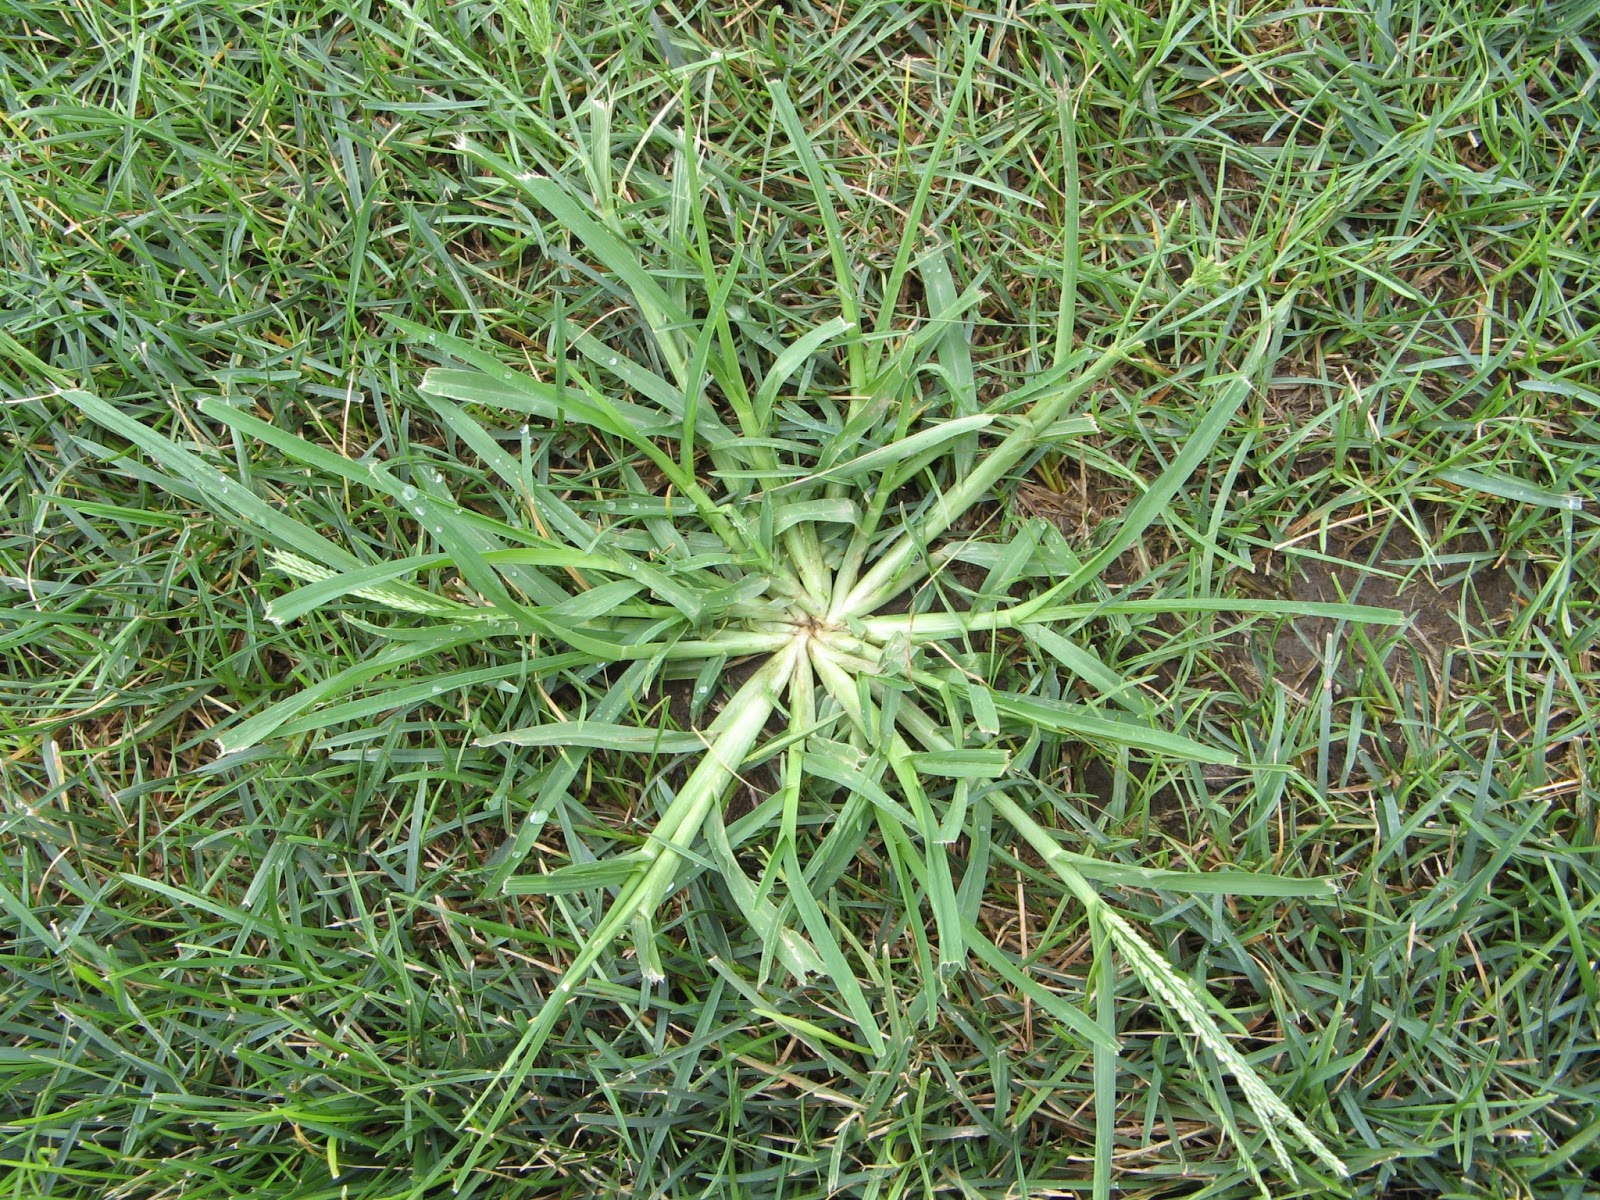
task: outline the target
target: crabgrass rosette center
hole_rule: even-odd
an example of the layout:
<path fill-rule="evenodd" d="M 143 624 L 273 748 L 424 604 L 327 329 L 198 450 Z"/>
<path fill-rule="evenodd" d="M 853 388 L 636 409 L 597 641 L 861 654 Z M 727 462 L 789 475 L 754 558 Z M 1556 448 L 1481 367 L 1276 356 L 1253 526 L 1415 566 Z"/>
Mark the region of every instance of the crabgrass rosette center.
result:
<path fill-rule="evenodd" d="M 539 376 L 512 369 L 482 345 L 407 322 L 396 322 L 443 361 L 420 385 L 437 426 L 511 490 L 526 520 L 493 519 L 456 501 L 437 473 L 349 457 L 306 441 L 227 403 L 208 405 L 205 414 L 328 477 L 383 493 L 415 518 L 423 547 L 411 556 L 373 564 L 256 497 L 194 454 L 81 392 L 71 399 L 269 542 L 273 563 L 304 586 L 273 601 L 268 616 L 284 622 L 352 597 L 423 623 L 338 686 L 391 673 L 418 657 L 503 636 L 532 647 L 521 676 L 549 699 L 550 720 L 480 736 L 476 744 L 538 761 L 540 800 L 496 863 L 492 883 L 512 894 L 591 897 L 598 916 L 466 1125 L 498 1129 L 571 998 L 626 934 L 647 985 L 664 977 L 656 918 L 691 874 L 714 874 L 762 947 L 762 959 L 801 979 L 822 977 L 859 1032 L 858 1050 L 874 1057 L 887 1051 L 878 1005 L 819 895 L 868 841 L 904 876 L 904 896 L 928 915 L 907 925 L 926 972 L 922 1011 L 933 1012 L 950 977 L 976 955 L 1114 1063 L 1114 1027 L 1031 982 L 977 926 L 983 879 L 962 877 L 950 849 L 998 815 L 1043 858 L 1092 915 L 1102 959 L 1120 955 L 1179 1025 L 1236 1078 L 1281 1160 L 1285 1128 L 1332 1171 L 1344 1167 L 1231 1046 L 1200 996 L 1101 897 L 1096 884 L 1129 882 L 1170 891 L 1216 891 L 1208 877 L 1106 864 L 1065 851 L 1035 815 L 1026 763 L 1043 739 L 1089 741 L 1182 760 L 1232 763 L 1233 753 L 1171 729 L 1126 678 L 1054 627 L 1119 605 L 1074 597 L 1146 531 L 1222 436 L 1269 357 L 1288 302 L 1265 310 L 1246 362 L 1214 371 L 1205 388 L 1213 400 L 1168 463 L 1093 554 L 1046 553 L 1040 521 L 988 540 L 958 529 L 1026 461 L 1091 429 L 1080 402 L 1159 325 L 1069 353 L 1021 386 L 985 402 L 970 381 L 930 404 L 917 381 L 931 361 L 949 381 L 974 378 L 967 347 L 944 336 L 944 324 L 897 333 L 887 308 L 867 331 L 849 279 L 839 280 L 840 313 L 770 352 L 757 379 L 729 313 L 737 271 L 697 258 L 705 300 L 693 306 L 681 281 L 668 288 L 647 271 L 616 217 L 567 181 L 520 171 L 471 143 L 465 152 L 554 219 L 632 301 L 653 353 L 633 357 L 555 319 L 556 360 Z M 540 829 L 569 804 L 590 753 L 683 756 L 681 783 L 658 773 L 647 786 L 649 820 L 628 850 L 539 870 L 525 869 Z M 774 793 L 741 822 L 740 841 L 762 845 L 759 877 L 748 877 L 723 816 L 731 790 L 758 762 L 776 779 Z M 608 494 L 554 486 L 548 474 L 558 441 L 614 463 Z M 275 735 L 337 689 L 331 686 L 275 705 L 223 734 L 230 751 Z M 955 298 L 943 255 L 903 256 L 885 290 L 893 296 L 914 265 L 948 322 L 976 297 Z M 969 650 L 975 637 L 1011 634 L 1045 654 L 1050 669 L 1027 676 Z M 692 681 L 687 728 L 631 720 L 640 699 L 678 680 Z M 844 399 L 805 404 L 795 379 L 824 362 L 844 373 Z M 1115 706 L 1069 700 L 1038 685 L 1062 669 L 1121 701 Z M 1252 876 L 1248 886 L 1274 896 L 1329 896 L 1328 881 Z M 977 586 L 950 586 L 943 573 L 957 560 L 987 566 Z M 569 684 L 593 699 L 573 711 L 551 697 Z M 454 582 L 451 595 L 419 578 L 442 570 Z M 1340 605 L 1341 618 L 1393 619 Z M 506 431 L 525 421 L 520 452 Z M 496 676 L 463 672 L 474 686 Z"/>

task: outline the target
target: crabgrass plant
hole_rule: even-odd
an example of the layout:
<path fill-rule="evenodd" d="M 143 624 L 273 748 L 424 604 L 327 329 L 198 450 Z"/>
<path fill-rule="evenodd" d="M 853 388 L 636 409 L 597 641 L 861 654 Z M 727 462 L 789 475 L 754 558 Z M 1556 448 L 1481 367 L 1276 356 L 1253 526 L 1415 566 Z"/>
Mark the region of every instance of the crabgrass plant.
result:
<path fill-rule="evenodd" d="M 980 390 L 960 324 L 976 293 L 957 294 L 944 251 L 901 242 L 885 295 L 919 275 L 932 312 L 909 332 L 893 328 L 891 305 L 870 325 L 850 279 L 819 162 L 801 152 L 824 215 L 836 270 L 837 314 L 760 355 L 740 339 L 732 298 L 739 262 L 715 268 L 694 209 L 694 161 L 680 155 L 670 228 L 700 250 L 695 273 L 665 280 L 647 271 L 633 239 L 644 235 L 573 180 L 524 172 L 475 143 L 463 151 L 552 218 L 647 328 L 652 354 L 630 356 L 550 315 L 550 364 L 537 376 L 509 368 L 496 350 L 416 324 L 404 328 L 441 361 L 419 388 L 442 436 L 494 474 L 528 515 L 523 523 L 492 518 L 453 498 L 437 471 L 322 446 L 220 400 L 184 416 L 193 437 L 180 441 L 79 390 L 66 399 L 154 460 L 163 486 L 216 510 L 264 544 L 267 563 L 300 584 L 268 605 L 275 622 L 362 605 L 386 612 L 391 649 L 226 728 L 220 742 L 231 753 L 303 727 L 308 714 L 415 660 L 488 639 L 520 639 L 529 647 L 522 686 L 546 691 L 550 720 L 481 737 L 538 769 L 537 800 L 492 878 L 509 893 L 610 897 L 577 952 L 463 1122 L 460 1178 L 511 1114 L 564 1007 L 627 937 L 648 984 L 661 980 L 657 919 L 692 872 L 716 876 L 761 943 L 764 969 L 823 981 L 860 1034 L 839 1047 L 871 1058 L 886 1046 L 867 975 L 825 914 L 823 895 L 870 833 L 918 919 L 907 923 L 926 976 L 911 1015 L 931 1022 L 942 986 L 974 955 L 1093 1047 L 1097 1110 L 1096 1193 L 1110 1194 L 1117 1071 L 1114 969 L 1130 969 L 1180 1033 L 1203 1078 L 1231 1075 L 1283 1168 L 1344 1175 L 1341 1158 L 1235 1046 L 1233 1017 L 1166 959 L 1107 897 L 1118 887 L 1307 898 L 1331 896 L 1330 881 L 1235 871 L 1203 873 L 1139 868 L 1069 850 L 1051 824 L 1029 769 L 1042 743 L 1077 739 L 1200 764 L 1234 763 L 1233 749 L 1197 737 L 1062 625 L 1125 612 L 1302 610 L 1347 620 L 1392 621 L 1393 614 L 1347 605 L 1079 598 L 1110 564 L 1144 536 L 1229 427 L 1271 361 L 1291 307 L 1240 286 L 1220 299 L 1256 316 L 1240 362 L 1214 361 L 1204 389 L 1211 399 L 1171 458 L 1093 552 L 1080 555 L 1043 520 L 1007 527 L 980 514 L 1009 477 L 1093 429 L 1085 398 L 1193 305 L 1167 304 L 1098 344 L 1073 348 L 1071 263 L 1066 272 L 1056 361 L 1004 395 Z M 998 816 L 1087 910 L 1099 984 L 1093 1017 L 1029 977 L 978 928 L 990 828 Z M 421 552 L 386 559 L 320 532 L 218 466 L 206 448 L 206 426 L 274 449 L 319 479 L 386 495 L 416 518 Z M 647 780 L 655 818 L 628 851 L 597 857 L 569 837 L 570 863 L 532 870 L 529 851 L 596 751 L 679 762 Z M 614 487 L 604 504 L 577 505 L 530 466 L 533 447 L 576 432 L 611 452 Z M 736 854 L 725 817 L 731 791 L 755 769 L 777 785 L 740 823 L 740 844 L 761 844 L 762 855 Z M 629 722 L 641 697 L 677 685 L 689 695 L 687 721 Z M 845 401 L 806 396 L 805 379 L 836 367 L 849 383 Z M 820 839 L 799 836 L 819 798 L 845 797 Z M 418 681 L 418 695 L 483 682 L 471 673 Z M 597 683 L 599 701 L 575 708 L 563 680 Z M 1219 1122 L 1244 1146 L 1252 1138 L 1214 1091 Z M 801 147 L 797 118 L 780 94 L 775 111 Z M 1064 674 L 1078 682 L 1076 701 L 1042 682 Z M 943 576 L 963 572 L 975 587 L 946 588 Z"/>

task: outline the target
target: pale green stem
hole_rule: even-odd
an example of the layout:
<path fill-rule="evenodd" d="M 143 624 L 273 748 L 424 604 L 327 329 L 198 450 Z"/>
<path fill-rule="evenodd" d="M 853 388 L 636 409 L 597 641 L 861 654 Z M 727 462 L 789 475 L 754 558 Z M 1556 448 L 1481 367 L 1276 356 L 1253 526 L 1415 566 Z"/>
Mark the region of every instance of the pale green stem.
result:
<path fill-rule="evenodd" d="M 644 861 L 637 867 L 532 1021 L 492 1083 L 510 1081 L 486 1128 L 498 1129 L 513 1106 L 522 1100 L 517 1088 L 555 1027 L 575 987 L 591 972 L 605 951 L 639 913 L 651 912 L 672 889 L 678 866 L 711 809 L 726 792 L 763 729 L 804 650 L 803 639 L 793 638 L 736 692 L 711 728 L 707 751 L 659 822 L 654 836 L 637 852 Z M 490 1085 L 462 1119 L 460 1128 L 467 1128 L 495 1089 Z"/>
<path fill-rule="evenodd" d="M 885 642 L 897 638 L 904 638 L 914 642 L 945 640 L 973 633 L 1013 629 L 1022 624 L 1090 616 L 1104 609 L 1103 605 L 1088 603 L 1043 609 L 1035 608 L 1031 603 L 978 613 L 950 612 L 896 614 L 863 618 L 858 624 L 863 636 L 872 641 Z"/>
<path fill-rule="evenodd" d="M 916 554 L 944 532 L 986 494 L 1022 458 L 1038 444 L 1042 436 L 1089 387 L 1126 356 L 1132 342 L 1118 340 L 1060 390 L 1037 402 L 995 449 L 980 458 L 974 471 L 939 497 L 913 530 L 902 534 L 846 596 L 836 598 L 829 617 L 836 621 L 865 616 L 926 576 L 927 566 L 913 570 Z"/>
<path fill-rule="evenodd" d="M 647 874 L 639 908 L 651 912 L 672 889 L 680 848 L 687 851 L 714 803 L 725 793 L 764 728 L 803 651 L 801 639 L 794 639 L 789 647 L 775 655 L 732 697 L 712 731 L 717 734 L 641 853 L 658 856 Z M 728 724 L 718 730 L 725 718 Z"/>
<path fill-rule="evenodd" d="M 785 770 L 782 789 L 782 813 L 780 823 L 780 835 L 784 842 L 794 845 L 797 831 L 801 785 L 804 777 L 804 752 L 808 733 L 815 723 L 814 673 L 811 654 L 801 653 L 796 655 L 796 663 L 789 687 L 789 736 L 794 739 L 786 754 Z"/>
<path fill-rule="evenodd" d="M 626 661 L 659 657 L 670 660 L 699 659 L 719 656 L 738 657 L 777 652 L 794 638 L 793 632 L 786 630 L 759 631 L 732 629 L 713 633 L 705 638 L 664 643 L 655 642 L 623 646 L 607 655 L 613 661 Z"/>
<path fill-rule="evenodd" d="M 806 520 L 785 531 L 781 536 L 788 551 L 788 557 L 795 567 L 798 579 L 806 592 L 806 609 L 815 616 L 822 616 L 832 591 L 832 584 L 814 524 Z"/>
<path fill-rule="evenodd" d="M 854 587 L 867 554 L 876 535 L 885 509 L 893 490 L 888 485 L 887 471 L 879 480 L 878 484 L 846 549 L 833 582 L 833 596 L 839 598 L 846 597 Z"/>
<path fill-rule="evenodd" d="M 980 613 L 962 612 L 911 613 L 864 617 L 853 626 L 867 643 L 888 644 L 900 638 L 915 644 L 946 640 L 973 633 L 1014 630 L 1025 625 L 1043 625 L 1111 614 L 1225 612 L 1248 616 L 1299 615 L 1386 625 L 1403 624 L 1403 615 L 1395 610 L 1348 604 L 1321 604 L 1181 597 L 1175 598 L 1144 597 L 1054 605 L 1048 602 L 1059 589 L 1055 588 L 1020 605 Z"/>
<path fill-rule="evenodd" d="M 959 919 L 953 881 L 949 871 L 946 848 L 940 841 L 928 796 L 919 781 L 911 757 L 912 749 L 898 730 L 885 724 L 880 709 L 876 721 L 870 720 L 853 677 L 854 660 L 833 654 L 826 646 L 813 643 L 811 660 L 826 689 L 866 738 L 876 736 L 916 818 L 927 862 L 929 902 L 933 912 L 942 966 L 953 968 L 965 960 L 965 940 Z"/>

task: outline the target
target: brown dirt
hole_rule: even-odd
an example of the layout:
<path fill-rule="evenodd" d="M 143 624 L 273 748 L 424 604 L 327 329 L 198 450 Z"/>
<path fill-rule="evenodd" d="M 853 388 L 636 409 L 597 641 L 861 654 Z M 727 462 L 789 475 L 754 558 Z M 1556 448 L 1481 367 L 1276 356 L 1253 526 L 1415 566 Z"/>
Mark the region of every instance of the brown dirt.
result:
<path fill-rule="evenodd" d="M 1411 530 L 1370 525 L 1339 529 L 1327 539 L 1326 561 L 1308 556 L 1277 560 L 1277 595 L 1297 601 L 1336 603 L 1343 601 L 1401 611 L 1407 623 L 1398 629 L 1371 628 L 1365 640 L 1353 636 L 1349 627 L 1324 618 L 1304 617 L 1289 619 L 1268 647 L 1276 678 L 1294 697 L 1308 703 L 1322 681 L 1329 638 L 1338 638 L 1333 650 L 1332 684 L 1337 690 L 1352 686 L 1357 668 L 1383 669 L 1400 689 L 1421 682 L 1436 699 L 1450 699 L 1452 660 L 1475 641 L 1474 631 L 1502 626 L 1511 617 L 1517 589 L 1503 567 L 1484 563 L 1465 573 L 1458 564 L 1429 571 L 1423 546 Z M 1461 539 L 1435 548 L 1439 556 L 1486 552 L 1484 543 Z M 1429 678 L 1418 681 L 1419 665 Z"/>
<path fill-rule="evenodd" d="M 1401 762 L 1406 752 L 1402 712 L 1384 708 L 1366 672 L 1382 672 L 1396 696 L 1413 696 L 1432 717 L 1475 694 L 1480 686 L 1471 678 L 1473 651 L 1485 630 L 1501 628 L 1514 615 L 1518 586 L 1481 540 L 1460 537 L 1439 542 L 1428 529 L 1434 566 L 1415 532 L 1381 520 L 1333 529 L 1322 543 L 1311 539 L 1271 556 L 1246 583 L 1249 593 L 1303 602 L 1352 603 L 1400 611 L 1406 623 L 1399 627 L 1359 626 L 1316 617 L 1245 621 L 1233 637 L 1210 645 L 1208 663 L 1189 682 L 1212 689 L 1226 706 L 1245 713 L 1269 695 L 1274 682 L 1285 689 L 1291 706 L 1318 704 L 1323 687 L 1330 687 L 1336 702 L 1348 693 L 1368 696 L 1364 738 L 1372 765 Z M 1113 798 L 1114 772 L 1103 756 L 1086 747 L 1066 757 L 1067 777 L 1057 782 L 1106 806 Z M 1149 820 L 1181 839 L 1200 829 L 1193 803 L 1168 786 L 1147 795 Z M 1500 731 L 1502 736 L 1525 737 L 1528 728 L 1514 713 L 1480 708 L 1465 723 L 1474 732 Z M 1238 785 L 1237 771 L 1207 769 L 1203 776 L 1214 795 Z M 1186 621 L 1180 616 L 1154 622 L 1165 634 L 1177 635 Z M 1143 768 L 1134 761 L 1129 800 L 1142 791 Z M 1442 556 L 1483 554 L 1476 564 L 1436 561 Z"/>

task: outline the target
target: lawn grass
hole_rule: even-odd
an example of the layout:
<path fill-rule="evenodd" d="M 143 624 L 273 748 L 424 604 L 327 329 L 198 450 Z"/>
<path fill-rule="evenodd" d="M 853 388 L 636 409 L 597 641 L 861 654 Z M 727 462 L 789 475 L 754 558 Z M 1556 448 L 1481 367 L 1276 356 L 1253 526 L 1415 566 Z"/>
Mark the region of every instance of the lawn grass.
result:
<path fill-rule="evenodd" d="M 1 1194 L 20 1197 L 1161 1196 L 1585 1197 L 1600 1187 L 1600 822 L 1594 754 L 1600 463 L 1600 11 L 1595 4 L 1092 7 L 497 5 L 0 4 L 0 697 Z M 456 337 L 557 385 L 579 374 L 636 406 L 659 399 L 604 360 L 761 381 L 797 339 L 846 324 L 793 360 L 770 404 L 785 456 L 859 425 L 862 452 L 904 444 L 917 422 L 997 411 L 1064 362 L 1084 384 L 1049 445 L 1024 454 L 954 531 L 966 541 L 902 604 L 918 616 L 1003 610 L 1070 576 L 1048 623 L 975 632 L 920 661 L 915 691 L 861 687 L 867 719 L 890 708 L 939 770 L 934 838 L 903 834 L 834 780 L 782 815 L 788 748 L 743 762 L 641 940 L 598 946 L 608 888 L 541 883 L 563 865 L 646 851 L 712 722 L 748 667 L 734 650 L 674 679 L 447 614 L 502 587 L 430 524 L 463 511 L 519 529 L 605 527 L 608 546 L 675 554 L 674 466 L 711 487 L 710 457 L 674 435 L 630 445 L 579 420 L 531 421 L 470 404 L 499 457 L 418 390 Z M 930 729 L 917 706 L 974 678 L 1182 736 L 1208 756 L 1016 728 L 973 687 Z M 268 535 L 276 511 L 372 565 L 420 555 L 408 608 L 351 591 L 288 609 L 308 581 Z M 1240 1055 L 1350 1170 L 1345 1179 L 1301 1146 L 1281 1165 L 1249 1093 L 1156 985 L 1174 967 Z M 953 441 L 883 498 L 910 528 L 995 452 L 999 423 Z M 560 713 L 672 735 L 583 753 L 488 740 Z M 687 317 L 665 322 L 537 181 L 555 180 Z M 986 759 L 931 759 L 991 728 L 1014 770 L 989 793 Z M 545 1001 L 585 954 L 596 959 L 558 1013 Z M 1080 365 L 1120 338 L 1128 349 L 1091 380 Z M 912 805 L 906 778 L 877 765 L 888 800 Z M 507 605 L 545 577 L 505 568 Z M 854 497 L 843 477 L 817 489 L 818 505 Z M 301 444 L 355 463 L 347 478 Z"/>

